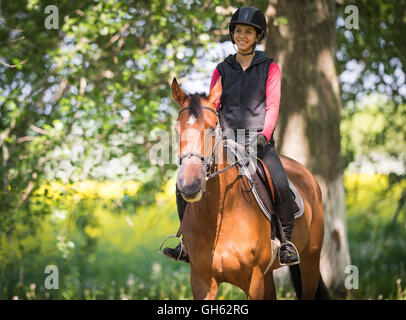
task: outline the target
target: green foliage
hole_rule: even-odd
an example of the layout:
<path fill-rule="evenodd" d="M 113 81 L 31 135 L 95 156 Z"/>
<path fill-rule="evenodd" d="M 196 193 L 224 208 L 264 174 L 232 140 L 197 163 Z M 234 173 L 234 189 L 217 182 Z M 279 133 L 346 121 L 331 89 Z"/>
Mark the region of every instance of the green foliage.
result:
<path fill-rule="evenodd" d="M 405 1 L 382 1 L 362 0 L 357 2 L 349 1 L 339 2 L 337 13 L 337 72 L 340 76 L 341 97 L 344 104 L 344 111 L 342 129 L 343 157 L 345 168 L 358 155 L 369 157 L 373 153 L 379 153 L 384 156 L 394 158 L 406 165 L 405 149 L 406 133 L 404 122 L 406 115 L 406 93 L 405 88 L 406 60 L 403 53 L 405 49 L 406 25 L 405 15 L 406 5 Z M 358 28 L 350 29 L 345 26 L 345 20 L 349 17 L 349 13 L 345 13 L 345 8 L 350 5 L 356 5 L 358 15 Z M 394 170 L 391 174 L 397 176 L 399 181 L 405 178 Z"/>
<path fill-rule="evenodd" d="M 74 187 L 80 192 L 70 192 L 72 186 L 62 185 L 47 186 L 47 192 L 35 194 L 31 201 L 36 201 L 37 210 L 52 205 L 52 212 L 39 222 L 38 232 L 27 236 L 24 241 L 14 242 L 3 236 L 0 240 L 0 299 L 23 299 L 192 299 L 189 278 L 189 265 L 182 263 L 175 263 L 157 253 L 161 240 L 178 229 L 178 221 L 172 183 L 164 194 L 160 195 L 156 204 L 142 208 L 138 214 L 134 215 L 120 205 L 126 193 L 132 194 L 131 188 L 116 183 L 88 184 Z M 396 205 L 393 199 L 399 198 L 403 185 L 388 191 L 389 177 L 382 175 L 346 175 L 345 182 L 347 196 L 348 228 L 352 264 L 359 268 L 359 288 L 352 297 L 358 299 L 404 299 L 406 278 L 405 260 L 406 233 L 403 226 L 391 224 Z M 59 290 L 47 290 L 44 286 L 46 265 L 59 267 Z M 245 299 L 243 292 L 229 284 L 221 284 L 217 299 Z M 294 299 L 293 290 L 280 287 L 277 291 L 279 299 Z M 165 245 L 173 246 L 178 243 L 171 238 Z M 100 198 L 104 191 L 112 196 Z M 26 226 L 22 223 L 16 227 L 26 230 Z M 109 190 L 117 190 L 114 194 Z"/>
<path fill-rule="evenodd" d="M 404 13 L 406 8 L 405 1 L 366 0 L 354 1 L 345 0 L 338 7 L 338 17 L 342 19 L 337 29 L 337 43 L 339 51 L 338 58 L 338 74 L 342 74 L 348 67 L 347 63 L 351 61 L 359 63 L 361 67 L 361 71 L 355 82 L 350 86 L 342 86 L 342 97 L 344 101 L 351 101 L 361 94 L 368 94 L 374 92 L 379 92 L 389 95 L 394 101 L 396 105 L 405 101 L 405 94 L 399 91 L 404 85 L 404 77 L 406 65 L 405 51 L 406 22 Z M 347 29 L 344 24 L 345 19 L 350 15 L 343 11 L 349 5 L 355 5 L 358 9 L 359 19 L 359 29 Z M 403 109 L 404 116 L 406 111 Z"/>
<path fill-rule="evenodd" d="M 24 299 L 192 299 L 189 282 L 189 266 L 185 264 L 177 264 L 159 255 L 157 251 L 163 238 L 177 230 L 178 220 L 172 186 L 154 205 L 140 209 L 139 215 L 132 215 L 121 208 L 118 201 L 124 193 L 123 189 L 118 197 L 100 198 L 93 194 L 94 190 L 88 185 L 88 192 L 70 193 L 70 186 L 47 186 L 49 197 L 39 194 L 34 197 L 39 206 L 45 207 L 52 204 L 53 211 L 39 223 L 38 233 L 27 238 L 20 247 L 4 238 L 0 238 L 0 279 L 0 299 L 20 298 Z M 59 290 L 47 290 L 44 286 L 44 281 L 47 276 L 44 272 L 45 267 L 52 264 L 59 268 Z M 243 298 L 242 292 L 228 285 L 223 285 L 219 293 L 219 299 Z M 65 190 L 62 197 L 58 191 L 61 187 Z M 177 244 L 168 241 L 167 245 Z M 107 183 L 104 188 L 111 189 Z"/>
<path fill-rule="evenodd" d="M 406 131 L 404 131 L 404 120 L 401 113 L 402 108 L 406 105 L 399 105 L 398 109 L 394 111 L 394 103 L 385 96 L 376 94 L 364 98 L 363 100 L 357 103 L 349 103 L 343 111 L 342 120 L 340 125 L 341 133 L 342 154 L 346 168 L 350 162 L 355 160 L 356 155 L 361 157 L 368 158 L 371 162 L 375 162 L 373 156 L 379 154 L 387 158 L 391 157 L 401 161 L 406 149 Z"/>
<path fill-rule="evenodd" d="M 351 258 L 352 264 L 357 266 L 359 270 L 359 289 L 354 292 L 356 299 L 405 299 L 406 285 L 406 228 L 406 210 L 404 214 L 404 222 L 397 224 L 393 223 L 393 219 L 396 209 L 396 203 L 395 199 L 399 199 L 402 191 L 406 186 L 404 182 L 389 190 L 390 181 L 388 176 L 382 175 L 350 175 L 345 178 L 347 213 L 347 221 Z"/>
<path fill-rule="evenodd" d="M 41 211 L 31 208 L 30 196 L 38 189 L 40 182 L 47 177 L 46 166 L 53 172 L 72 151 L 74 144 L 81 141 L 84 148 L 77 160 L 70 159 L 74 171 L 66 179 L 72 182 L 84 177 L 103 178 L 95 175 L 93 170 L 85 170 L 84 161 L 92 156 L 92 149 L 99 145 L 104 146 L 103 159 L 111 159 L 130 154 L 139 172 L 136 179 L 144 184 L 133 201 L 135 207 L 155 202 L 155 193 L 159 192 L 176 166 L 155 167 L 149 162 L 148 153 L 152 144 L 149 133 L 157 128 L 169 129 L 173 113 L 173 105 L 170 101 L 170 82 L 174 76 L 181 78 L 194 67 L 198 50 L 206 47 L 209 37 L 199 37 L 217 27 L 222 16 L 216 15 L 214 8 L 219 1 L 204 4 L 198 1 L 58 1 L 59 29 L 47 29 L 44 24 L 47 16 L 44 12 L 50 1 L 2 1 L 0 5 L 0 160 L 0 235 L 6 235 L 18 241 L 35 230 L 39 218 L 49 212 L 51 208 Z M 30 231 L 19 230 L 16 226 L 25 221 Z M 51 153 L 62 149 L 61 155 L 56 156 Z"/>
<path fill-rule="evenodd" d="M 211 30 L 224 29 L 227 17 L 216 13 L 216 5 L 230 6 L 230 2 L 172 1 L 57 1 L 59 29 L 46 29 L 44 8 L 55 3 L 41 0 L 0 2 L 0 229 L 1 249 L 4 256 L 1 262 L 4 295 L 20 295 L 24 279 L 14 271 L 19 270 L 27 276 L 31 272 L 23 271 L 26 259 L 36 260 L 30 254 L 38 253 L 59 263 L 68 257 L 72 250 L 72 243 L 85 251 L 93 250 L 96 243 L 84 230 L 97 227 L 97 216 L 90 213 L 86 215 L 79 213 L 90 205 L 84 200 L 76 204 L 75 212 L 69 211 L 69 216 L 73 216 L 70 226 L 77 228 L 75 241 L 67 240 L 66 234 L 58 234 L 58 242 L 48 247 L 53 252 L 62 252 L 62 257 L 44 254 L 39 243 L 34 241 L 39 234 L 45 235 L 43 228 L 56 231 L 47 225 L 60 206 L 46 194 L 40 199 L 32 196 L 52 171 L 56 179 L 62 179 L 56 172 L 67 159 L 74 170 L 62 180 L 70 183 L 85 178 L 102 178 L 84 167 L 85 160 L 93 156 L 92 149 L 99 145 L 103 146 L 103 159 L 111 159 L 129 154 L 138 171 L 135 179 L 142 184 L 136 195 L 126 195 L 119 210 L 130 210 L 131 214 L 156 201 L 156 196 L 177 166 L 171 165 L 161 167 L 150 164 L 148 153 L 154 141 L 150 141 L 150 133 L 155 129 L 169 129 L 173 114 L 174 105 L 171 101 L 170 82 L 175 75 L 180 80 L 192 69 L 208 44 Z M 81 267 L 83 258 L 79 254 L 75 256 L 76 270 L 66 267 L 73 280 L 65 283 L 74 290 L 79 275 L 88 274 Z M 77 159 L 70 158 L 74 145 L 80 142 L 84 149 Z M 64 291 L 64 297 L 71 297 L 78 292 Z M 73 197 L 73 193 L 63 191 L 60 197 Z"/>
<path fill-rule="evenodd" d="M 171 101 L 170 82 L 175 75 L 180 80 L 196 66 L 197 59 L 203 56 L 210 41 L 228 41 L 227 24 L 233 6 L 254 5 L 265 11 L 268 1 L 145 1 L 58 1 L 59 30 L 47 30 L 44 25 L 46 6 L 55 3 L 38 0 L 24 1 L 16 0 L 0 2 L 0 298 L 20 297 L 29 299 L 48 298 L 191 298 L 186 267 L 172 264 L 155 253 L 159 240 L 176 229 L 177 224 L 173 201 L 171 205 L 155 204 L 158 193 L 177 167 L 173 165 L 163 166 L 151 164 L 148 154 L 153 142 L 149 133 L 156 129 L 169 129 L 175 106 Z M 406 105 L 401 92 L 405 68 L 404 47 L 404 1 L 376 1 L 358 0 L 360 30 L 347 30 L 341 25 L 337 25 L 338 75 L 350 70 L 351 62 L 359 63 L 362 67 L 359 75 L 352 84 L 340 82 L 343 100 L 345 104 L 342 127 L 344 160 L 346 165 L 358 154 L 367 155 L 377 151 L 400 159 L 404 153 Z M 386 297 L 394 297 L 397 291 L 393 287 L 395 278 L 387 276 L 386 270 L 403 273 L 396 256 L 404 247 L 395 236 L 404 234 L 396 227 L 382 227 L 389 219 L 384 213 L 395 205 L 388 203 L 370 219 L 362 218 L 367 209 L 349 204 L 350 242 L 354 261 L 367 271 L 371 246 L 364 250 L 366 240 L 377 244 L 376 270 L 362 279 L 371 283 L 376 273 L 384 274 L 381 281 L 359 293 L 364 297 L 376 296 L 379 291 Z M 77 190 L 62 188 L 58 195 L 52 194 L 52 188 L 38 195 L 38 191 L 50 171 L 55 172 L 68 159 L 75 170 L 62 182 L 71 183 L 86 178 L 103 178 L 84 165 L 86 159 L 92 158 L 95 146 L 103 146 L 102 159 L 112 159 L 129 154 L 138 169 L 136 179 L 141 185 L 137 193 L 128 193 L 108 202 L 103 196 L 86 198 L 78 195 Z M 55 292 L 43 289 L 44 267 L 50 264 L 60 265 L 61 289 Z M 389 176 L 388 194 L 403 186 L 404 176 L 394 173 Z M 357 102 L 366 94 L 378 91 L 390 97 L 362 105 Z M 221 298 L 241 297 L 241 293 L 225 285 L 220 293 Z M 69 158 L 75 144 L 82 143 L 83 149 L 78 159 Z M 345 18 L 344 7 L 352 2 L 345 1 L 338 9 L 338 19 Z M 359 203 L 374 203 L 374 194 Z M 393 271 L 386 261 L 394 261 Z M 274 23 L 284 24 L 283 19 Z"/>

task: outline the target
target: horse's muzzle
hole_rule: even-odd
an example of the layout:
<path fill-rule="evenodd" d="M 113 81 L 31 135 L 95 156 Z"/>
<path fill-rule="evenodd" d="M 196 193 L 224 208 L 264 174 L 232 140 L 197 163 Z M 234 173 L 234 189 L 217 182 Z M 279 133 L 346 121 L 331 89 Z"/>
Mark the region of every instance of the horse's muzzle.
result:
<path fill-rule="evenodd" d="M 194 178 L 193 182 L 189 184 L 186 184 L 183 178 L 178 176 L 177 187 L 185 201 L 192 202 L 200 201 L 203 195 L 204 190 L 205 186 L 205 179 L 203 178 Z"/>

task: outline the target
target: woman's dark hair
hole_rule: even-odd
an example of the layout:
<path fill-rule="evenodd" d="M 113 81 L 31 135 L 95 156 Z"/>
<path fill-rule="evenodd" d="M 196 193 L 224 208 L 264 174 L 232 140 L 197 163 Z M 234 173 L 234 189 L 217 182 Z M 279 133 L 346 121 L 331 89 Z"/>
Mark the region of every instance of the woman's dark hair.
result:
<path fill-rule="evenodd" d="M 254 27 L 255 30 L 257 35 L 261 36 L 262 34 L 262 30 L 256 27 Z"/>

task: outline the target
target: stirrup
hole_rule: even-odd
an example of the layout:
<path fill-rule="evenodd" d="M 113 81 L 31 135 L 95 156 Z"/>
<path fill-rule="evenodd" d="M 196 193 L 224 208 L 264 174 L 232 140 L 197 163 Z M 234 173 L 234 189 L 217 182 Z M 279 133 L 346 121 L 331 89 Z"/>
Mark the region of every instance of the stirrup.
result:
<path fill-rule="evenodd" d="M 280 266 L 292 266 L 300 263 L 300 256 L 298 251 L 296 247 L 292 242 L 288 241 L 282 243 L 278 249 L 278 258 Z M 292 246 L 295 251 L 296 254 L 298 258 L 298 261 L 290 263 L 281 263 L 280 256 L 280 252 L 282 247 L 288 245 L 288 244 Z"/>
<path fill-rule="evenodd" d="M 172 259 L 176 261 L 179 261 L 181 256 L 183 252 L 186 252 L 185 249 L 182 239 L 175 234 L 173 234 L 168 236 L 162 241 L 162 242 L 158 250 L 158 253 L 164 256 Z M 169 238 L 172 238 L 175 237 L 179 240 L 181 245 L 181 249 L 177 258 L 175 259 L 172 258 L 164 254 L 162 248 L 164 244 Z"/>

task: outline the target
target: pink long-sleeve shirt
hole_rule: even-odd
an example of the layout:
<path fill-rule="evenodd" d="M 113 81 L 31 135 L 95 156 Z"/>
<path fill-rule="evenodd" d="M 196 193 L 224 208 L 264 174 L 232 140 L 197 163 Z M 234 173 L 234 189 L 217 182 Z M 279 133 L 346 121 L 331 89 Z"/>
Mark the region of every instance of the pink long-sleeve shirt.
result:
<path fill-rule="evenodd" d="M 266 110 L 264 124 L 263 129 L 260 133 L 264 135 L 267 139 L 269 141 L 275 127 L 279 112 L 280 99 L 281 93 L 281 75 L 279 67 L 276 63 L 272 62 L 270 65 L 267 79 L 266 88 Z M 216 67 L 212 75 L 210 86 L 210 92 L 212 88 L 213 88 L 220 76 L 220 75 Z M 218 103 L 216 107 L 219 109 L 221 103 Z"/>

